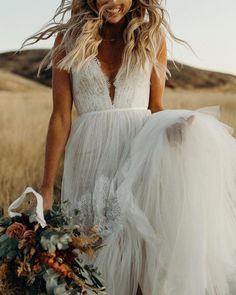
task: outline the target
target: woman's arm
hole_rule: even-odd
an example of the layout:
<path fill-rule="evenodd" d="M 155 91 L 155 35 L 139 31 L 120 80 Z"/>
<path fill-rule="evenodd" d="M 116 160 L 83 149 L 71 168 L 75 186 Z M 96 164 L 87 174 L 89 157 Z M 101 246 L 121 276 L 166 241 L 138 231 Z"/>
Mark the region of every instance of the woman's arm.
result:
<path fill-rule="evenodd" d="M 161 71 L 160 75 L 160 79 L 157 75 L 154 69 L 154 67 L 151 74 L 150 83 L 151 83 L 150 88 L 149 107 L 148 107 L 151 111 L 152 113 L 164 110 L 163 97 L 165 87 L 165 83 L 166 71 Z M 166 39 L 163 34 L 160 48 L 157 55 L 157 59 L 159 63 L 165 66 L 167 65 L 167 52 Z"/>
<path fill-rule="evenodd" d="M 59 164 L 67 142 L 71 126 L 71 114 L 73 102 L 72 97 L 70 85 L 70 76 L 67 71 L 61 70 L 55 67 L 56 62 L 62 59 L 65 53 L 65 51 L 53 57 L 52 66 L 52 82 L 53 104 L 53 108 L 50 119 L 48 129 L 46 143 L 45 161 L 44 168 L 44 174 L 40 191 L 44 199 L 44 209 L 45 211 L 51 208 L 53 201 L 53 189 Z M 61 42 L 62 36 L 58 35 L 55 40 L 54 47 Z"/>

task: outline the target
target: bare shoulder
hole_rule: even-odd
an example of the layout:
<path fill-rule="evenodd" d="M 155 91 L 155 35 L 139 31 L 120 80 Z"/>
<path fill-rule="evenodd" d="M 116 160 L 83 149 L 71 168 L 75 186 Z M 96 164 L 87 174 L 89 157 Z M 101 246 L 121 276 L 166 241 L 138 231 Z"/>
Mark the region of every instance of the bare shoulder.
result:
<path fill-rule="evenodd" d="M 66 53 L 64 49 L 63 51 L 57 52 L 57 54 L 54 53 L 53 58 L 53 63 L 57 62 L 64 57 Z M 59 32 L 56 37 L 54 42 L 54 46 L 53 44 L 54 49 L 60 45 L 62 41 L 63 37 L 63 33 L 61 32 Z"/>
<path fill-rule="evenodd" d="M 64 58 L 66 54 L 65 50 L 60 50 L 60 51 L 56 53 L 54 52 L 52 59 L 52 79 L 53 101 L 53 108 L 55 112 L 59 113 L 61 117 L 65 120 L 66 120 L 70 119 L 73 101 L 72 96 L 70 74 L 68 71 L 58 68 L 57 65 L 60 61 L 60 60 Z M 60 44 L 62 40 L 64 34 L 60 33 L 56 36 L 54 43 L 54 48 Z"/>

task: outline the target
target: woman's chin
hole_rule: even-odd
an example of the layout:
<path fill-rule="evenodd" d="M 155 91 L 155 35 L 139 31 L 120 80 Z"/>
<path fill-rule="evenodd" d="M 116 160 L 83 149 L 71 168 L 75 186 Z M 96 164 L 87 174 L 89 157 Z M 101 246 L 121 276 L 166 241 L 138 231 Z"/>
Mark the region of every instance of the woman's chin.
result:
<path fill-rule="evenodd" d="M 118 15 L 116 16 L 107 16 L 105 17 L 106 21 L 110 23 L 111 24 L 116 24 L 122 22 L 124 20 L 124 16 L 122 15 Z"/>

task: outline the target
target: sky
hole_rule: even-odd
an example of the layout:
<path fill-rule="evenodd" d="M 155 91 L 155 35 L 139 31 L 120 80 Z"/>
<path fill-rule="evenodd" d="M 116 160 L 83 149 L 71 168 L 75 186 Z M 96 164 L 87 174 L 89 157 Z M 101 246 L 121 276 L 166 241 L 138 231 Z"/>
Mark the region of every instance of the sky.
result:
<path fill-rule="evenodd" d="M 165 6 L 169 13 L 170 19 L 170 25 L 176 37 L 183 39 L 189 43 L 194 50 L 195 54 L 188 48 L 175 42 L 174 43 L 168 42 L 168 57 L 189 65 L 205 69 L 227 73 L 236 74 L 236 20 L 235 16 L 236 6 L 236 0 L 166 0 Z M 25 1 L 14 0 L 10 1 L 6 1 L 1 5 L 0 16 L 0 35 L 1 39 L 0 46 L 0 52 L 10 51 L 19 49 L 25 39 L 41 29 L 52 17 L 61 0 L 23 0 Z M 54 36 L 49 40 L 41 41 L 35 45 L 26 47 L 25 49 L 40 48 L 50 48 L 54 40 Z"/>

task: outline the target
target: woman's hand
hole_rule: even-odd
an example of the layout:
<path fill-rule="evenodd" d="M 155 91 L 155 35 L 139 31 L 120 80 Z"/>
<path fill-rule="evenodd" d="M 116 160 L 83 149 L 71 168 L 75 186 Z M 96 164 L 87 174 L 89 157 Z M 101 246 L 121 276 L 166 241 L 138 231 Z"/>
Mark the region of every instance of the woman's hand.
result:
<path fill-rule="evenodd" d="M 39 191 L 39 193 L 43 198 L 43 208 L 44 212 L 48 211 L 48 210 L 52 209 L 53 199 L 53 188 L 46 187 L 42 186 Z M 32 210 L 37 206 L 37 201 L 35 195 L 33 198 L 29 199 L 27 206 L 27 210 L 31 211 Z"/>
<path fill-rule="evenodd" d="M 172 146 L 176 146 L 177 144 L 182 143 L 185 137 L 186 131 L 187 126 L 191 124 L 192 123 L 194 119 L 194 115 L 192 115 L 187 118 L 181 118 L 181 121 L 175 123 L 170 126 L 166 129 L 166 132 L 167 138 L 169 142 Z"/>

